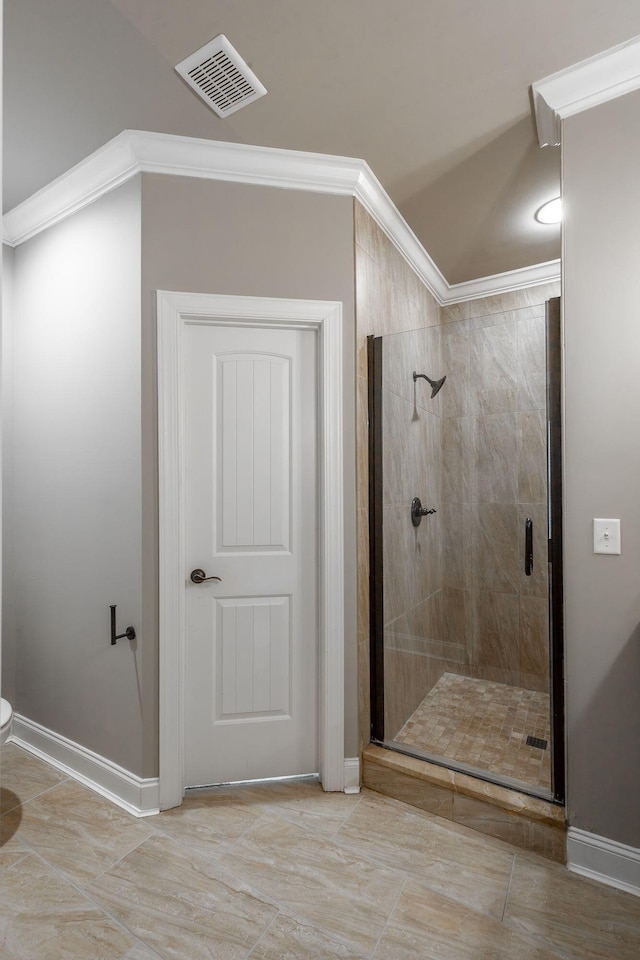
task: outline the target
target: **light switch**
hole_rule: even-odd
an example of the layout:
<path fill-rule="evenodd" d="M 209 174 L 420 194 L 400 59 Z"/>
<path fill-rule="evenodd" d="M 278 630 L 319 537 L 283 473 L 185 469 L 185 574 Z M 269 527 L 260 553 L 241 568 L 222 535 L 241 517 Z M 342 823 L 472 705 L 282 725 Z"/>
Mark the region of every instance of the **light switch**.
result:
<path fill-rule="evenodd" d="M 594 553 L 600 554 L 621 555 L 621 547 L 620 519 L 594 519 L 593 523 L 594 537 Z"/>

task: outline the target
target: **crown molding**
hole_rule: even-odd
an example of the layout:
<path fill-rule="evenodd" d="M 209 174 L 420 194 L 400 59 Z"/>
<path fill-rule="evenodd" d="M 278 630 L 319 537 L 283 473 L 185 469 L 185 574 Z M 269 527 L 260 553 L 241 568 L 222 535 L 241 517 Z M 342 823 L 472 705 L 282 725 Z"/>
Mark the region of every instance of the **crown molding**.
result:
<path fill-rule="evenodd" d="M 139 170 L 139 163 L 129 131 L 125 131 L 4 215 L 3 220 L 3 242 L 15 248 L 43 231 L 67 218 L 133 177 Z"/>
<path fill-rule="evenodd" d="M 360 177 L 353 195 L 373 218 L 441 305 L 443 304 L 449 288 L 449 284 L 418 238 L 408 224 L 366 163 L 366 174 Z"/>
<path fill-rule="evenodd" d="M 440 302 L 443 306 L 484 297 L 502 294 L 559 280 L 561 279 L 561 260 L 557 259 L 507 272 L 488 276 L 465 282 L 449 285 L 445 295 Z"/>
<path fill-rule="evenodd" d="M 141 172 L 219 180 L 342 195 L 353 195 L 360 178 L 375 180 L 365 162 L 360 160 L 147 132 L 126 130 L 4 215 L 4 241 L 15 247 L 66 218 Z"/>
<path fill-rule="evenodd" d="M 3 218 L 4 243 L 16 247 L 67 218 L 141 172 L 200 178 L 351 197 L 356 198 L 374 219 L 441 305 L 492 295 L 560 278 L 559 260 L 460 284 L 450 285 L 400 213 L 366 162 L 357 159 L 138 131 L 124 131 L 108 143 L 7 213 Z"/>
<path fill-rule="evenodd" d="M 561 144 L 562 132 L 561 120 L 640 88 L 640 37 L 635 37 L 597 55 L 562 70 L 532 84 L 533 103 L 540 146 Z"/>

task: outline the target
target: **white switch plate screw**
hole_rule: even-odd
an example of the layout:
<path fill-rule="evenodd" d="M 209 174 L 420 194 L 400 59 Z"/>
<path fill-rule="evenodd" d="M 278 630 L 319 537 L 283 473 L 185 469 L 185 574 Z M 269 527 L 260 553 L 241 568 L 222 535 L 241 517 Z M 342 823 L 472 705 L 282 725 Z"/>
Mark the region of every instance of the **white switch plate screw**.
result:
<path fill-rule="evenodd" d="M 620 519 L 602 519 L 598 518 L 593 520 L 594 546 L 594 553 L 598 554 L 621 555 L 621 547 Z"/>

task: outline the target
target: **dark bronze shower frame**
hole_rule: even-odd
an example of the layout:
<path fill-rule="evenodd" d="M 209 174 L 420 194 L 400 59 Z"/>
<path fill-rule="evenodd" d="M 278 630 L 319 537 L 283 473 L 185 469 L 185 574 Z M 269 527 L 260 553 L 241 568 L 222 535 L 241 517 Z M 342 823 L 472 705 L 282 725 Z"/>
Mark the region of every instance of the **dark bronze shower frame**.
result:
<path fill-rule="evenodd" d="M 554 802 L 563 803 L 565 796 L 564 661 L 562 547 L 562 461 L 561 406 L 561 327 L 560 298 L 554 298 L 546 304 L 547 398 L 549 476 L 550 480 L 548 496 L 549 520 L 548 560 L 550 564 L 550 663 L 552 718 L 552 794 Z M 369 458 L 370 616 L 370 661 L 371 741 L 384 744 L 384 618 L 383 595 L 383 522 L 382 337 L 369 336 L 368 341 Z M 488 773 L 480 778 L 495 782 L 501 781 Z M 446 766 L 456 769 L 454 762 Z"/>
<path fill-rule="evenodd" d="M 367 337 L 368 356 L 369 459 L 369 500 L 370 590 L 370 689 L 371 741 L 383 742 L 384 737 L 384 621 L 383 598 L 383 470 L 382 399 L 382 338 L 371 336 Z"/>
<path fill-rule="evenodd" d="M 561 375 L 562 368 L 561 297 L 549 299 L 546 305 L 547 383 L 547 401 L 549 480 L 548 504 L 549 510 L 549 533 L 548 558 L 551 568 L 549 581 L 550 597 L 550 663 L 552 715 L 551 719 L 552 741 L 552 789 L 554 800 L 562 804 L 565 799 L 565 723 L 564 700 L 564 617 L 563 594 L 563 538 L 562 471 L 562 408 Z"/>

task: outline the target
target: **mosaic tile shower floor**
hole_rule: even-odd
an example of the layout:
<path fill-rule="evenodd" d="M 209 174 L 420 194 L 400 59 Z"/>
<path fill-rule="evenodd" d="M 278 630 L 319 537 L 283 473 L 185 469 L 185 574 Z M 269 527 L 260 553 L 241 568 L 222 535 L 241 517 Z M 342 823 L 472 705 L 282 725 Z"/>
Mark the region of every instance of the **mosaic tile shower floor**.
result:
<path fill-rule="evenodd" d="M 535 787 L 550 790 L 550 700 L 548 694 L 449 673 L 445 673 L 423 700 L 397 735 L 395 741 L 427 753 L 491 772 Z M 547 749 L 526 745 L 529 736 L 548 741 Z"/>

